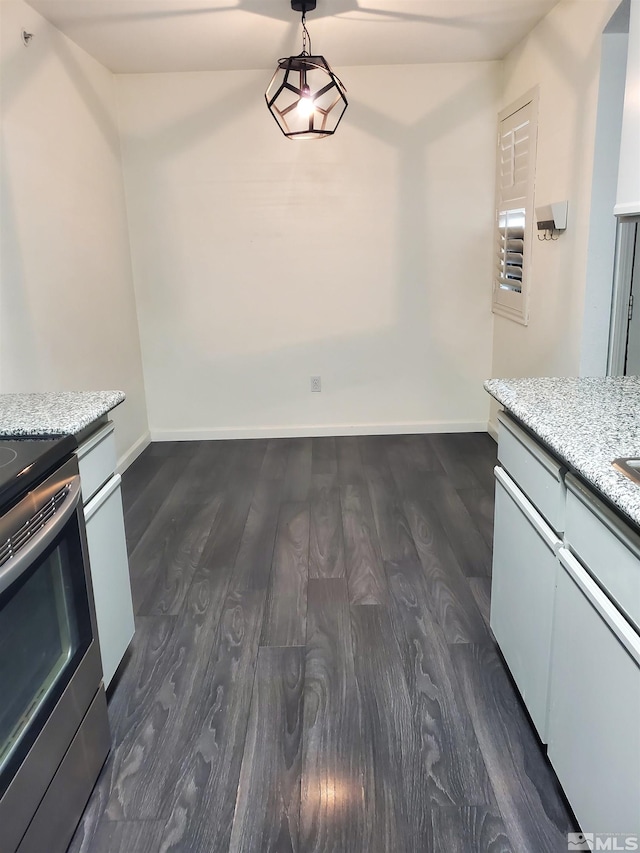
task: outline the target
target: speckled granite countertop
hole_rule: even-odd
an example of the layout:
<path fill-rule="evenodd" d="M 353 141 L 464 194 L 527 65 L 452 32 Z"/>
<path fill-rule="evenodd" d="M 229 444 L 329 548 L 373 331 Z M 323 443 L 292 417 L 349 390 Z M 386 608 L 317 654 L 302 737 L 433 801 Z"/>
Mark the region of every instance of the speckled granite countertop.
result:
<path fill-rule="evenodd" d="M 0 394 L 0 437 L 21 436 L 53 436 L 69 434 L 78 435 L 92 423 L 124 401 L 126 395 L 121 391 L 102 391 L 98 392 L 64 392 Z"/>
<path fill-rule="evenodd" d="M 555 378 L 491 379 L 484 383 L 485 389 L 544 442 L 562 460 L 637 525 L 640 526 L 640 486 L 615 470 L 610 463 L 616 457 L 640 456 L 640 377 L 609 377 L 605 378 Z"/>

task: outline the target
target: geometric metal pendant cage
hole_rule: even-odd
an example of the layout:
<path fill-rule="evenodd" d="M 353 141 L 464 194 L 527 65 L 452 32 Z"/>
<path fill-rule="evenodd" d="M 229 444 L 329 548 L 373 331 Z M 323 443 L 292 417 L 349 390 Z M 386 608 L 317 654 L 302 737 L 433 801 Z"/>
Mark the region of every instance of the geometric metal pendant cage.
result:
<path fill-rule="evenodd" d="M 268 107 L 285 136 L 292 139 L 326 138 L 335 132 L 348 105 L 345 87 L 331 69 L 324 57 L 319 55 L 314 56 L 304 53 L 281 59 L 264 96 Z"/>
<path fill-rule="evenodd" d="M 306 26 L 306 12 L 315 9 L 317 0 L 291 0 L 292 10 L 302 13 L 302 52 L 298 55 L 280 59 L 278 65 L 265 94 L 265 100 L 270 111 L 284 135 L 291 139 L 305 139 L 324 138 L 334 133 L 348 105 L 345 87 L 332 70 L 323 56 L 311 54 L 311 39 Z"/>

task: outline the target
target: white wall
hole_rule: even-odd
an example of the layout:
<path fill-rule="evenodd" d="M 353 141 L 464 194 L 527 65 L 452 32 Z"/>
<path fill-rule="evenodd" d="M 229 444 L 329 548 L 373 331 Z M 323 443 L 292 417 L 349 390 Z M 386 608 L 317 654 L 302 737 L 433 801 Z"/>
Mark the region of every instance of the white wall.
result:
<path fill-rule="evenodd" d="M 118 454 L 125 463 L 144 443 L 148 431 L 141 360 L 122 178 L 114 77 L 24 3 L 4 0 L 0 4 L 1 95 L 2 143 L 1 170 L 0 389 L 4 392 L 124 389 L 128 400 L 112 414 L 116 425 Z M 28 48 L 21 41 L 22 27 L 35 34 Z"/>
<path fill-rule="evenodd" d="M 602 37 L 602 56 L 599 85 L 587 261 L 582 342 L 580 358 L 580 374 L 587 376 L 605 376 L 607 371 L 616 235 L 616 219 L 614 212 L 616 197 L 625 85 L 628 34 L 607 32 Z"/>
<path fill-rule="evenodd" d="M 119 76 L 118 81 L 125 179 L 150 423 L 154 438 L 172 438 L 485 428 L 489 401 L 481 386 L 491 366 L 491 290 L 495 128 L 498 106 L 499 63 L 337 69 L 347 86 L 350 106 L 334 139 L 313 142 L 286 141 L 265 108 L 263 94 L 270 75 L 256 71 Z M 310 394 L 310 375 L 322 375 L 322 394 Z"/>
<path fill-rule="evenodd" d="M 628 48 L 628 58 L 624 102 L 624 112 L 620 156 L 620 168 L 615 213 L 621 216 L 640 216 L 640 0 L 630 0 Z"/>
<path fill-rule="evenodd" d="M 617 0 L 562 0 L 505 60 L 502 102 L 505 106 L 536 84 L 540 86 L 539 119 L 535 200 L 536 205 L 569 199 L 568 230 L 555 242 L 533 242 L 530 323 L 526 328 L 499 316 L 495 319 L 492 375 L 505 377 L 578 375 L 581 349 L 590 346 L 588 336 L 583 336 L 583 325 L 595 135 L 602 33 L 617 4 Z"/>

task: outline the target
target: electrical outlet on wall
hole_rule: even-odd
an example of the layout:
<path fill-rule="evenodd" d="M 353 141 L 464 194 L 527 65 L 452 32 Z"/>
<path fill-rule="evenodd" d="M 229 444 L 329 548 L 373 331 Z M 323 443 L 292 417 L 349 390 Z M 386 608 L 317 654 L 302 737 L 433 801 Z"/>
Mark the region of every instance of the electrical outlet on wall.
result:
<path fill-rule="evenodd" d="M 311 376 L 310 383 L 311 381 L 311 392 L 321 392 L 322 389 L 321 384 L 321 376 Z"/>

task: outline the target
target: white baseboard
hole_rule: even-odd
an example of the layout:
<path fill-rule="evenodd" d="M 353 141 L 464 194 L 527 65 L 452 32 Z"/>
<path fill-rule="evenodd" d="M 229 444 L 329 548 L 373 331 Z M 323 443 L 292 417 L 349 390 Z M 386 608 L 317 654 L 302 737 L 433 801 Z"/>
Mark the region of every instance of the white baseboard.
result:
<path fill-rule="evenodd" d="M 287 426 L 187 429 L 170 430 L 151 428 L 151 441 L 220 440 L 233 439 L 304 437 L 365 435 L 445 433 L 450 432 L 487 432 L 487 421 L 459 421 L 457 422 L 431 422 L 391 423 L 383 424 L 379 423 Z"/>
<path fill-rule="evenodd" d="M 497 422 L 489 421 L 487 425 L 487 431 L 489 435 L 493 438 L 496 443 L 498 442 L 498 431 Z"/>
<path fill-rule="evenodd" d="M 151 442 L 151 432 L 146 432 L 132 445 L 118 461 L 116 467 L 117 473 L 122 474 L 146 448 Z"/>

